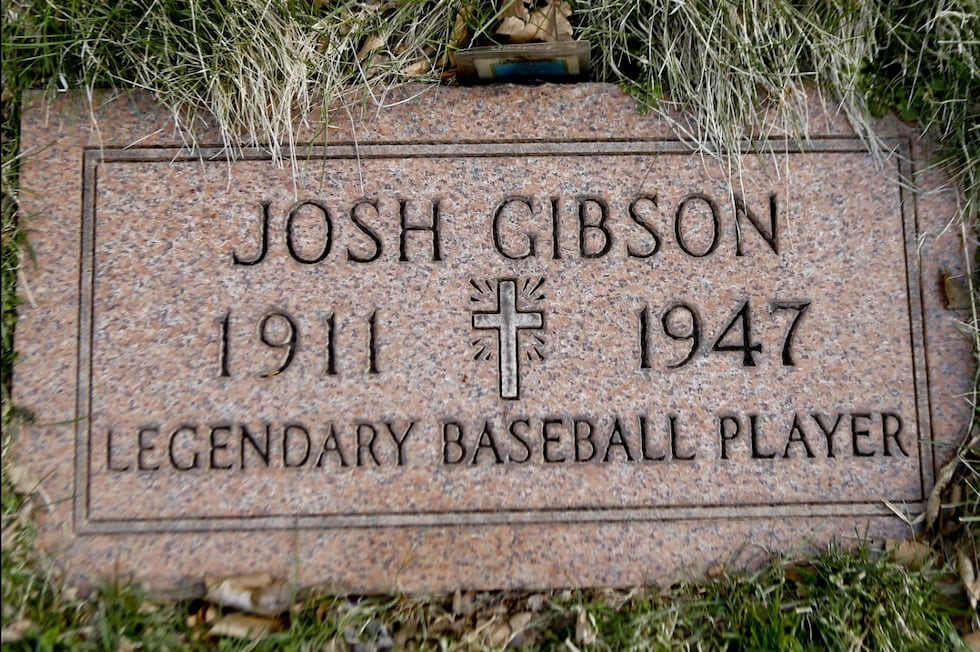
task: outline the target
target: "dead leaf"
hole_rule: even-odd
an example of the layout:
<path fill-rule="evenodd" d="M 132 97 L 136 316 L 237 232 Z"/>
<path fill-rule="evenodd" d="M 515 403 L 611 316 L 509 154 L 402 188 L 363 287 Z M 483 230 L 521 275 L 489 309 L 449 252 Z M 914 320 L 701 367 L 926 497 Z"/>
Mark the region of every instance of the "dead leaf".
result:
<path fill-rule="evenodd" d="M 223 607 L 228 607 L 265 616 L 273 616 L 282 613 L 288 609 L 291 603 L 292 594 L 286 582 L 272 578 L 267 572 L 219 579 L 209 578 L 205 580 L 207 588 L 205 600 Z"/>
<path fill-rule="evenodd" d="M 723 564 L 712 564 L 706 571 L 707 578 L 716 579 L 721 577 L 725 574 L 726 568 Z"/>
<path fill-rule="evenodd" d="M 966 592 L 972 609 L 976 609 L 977 605 L 980 600 L 980 580 L 978 580 L 972 561 L 964 546 L 961 545 L 956 548 L 957 556 L 957 569 Z"/>
<path fill-rule="evenodd" d="M 528 612 L 522 612 L 513 615 L 509 620 L 509 627 L 515 632 L 525 629 L 532 619 L 533 617 L 532 613 Z"/>
<path fill-rule="evenodd" d="M 0 549 L 5 550 L 13 549 L 18 544 L 18 533 L 26 528 L 31 523 L 30 518 L 33 511 L 33 503 L 26 501 L 18 511 L 17 514 L 7 518 L 7 522 L 3 526 L 2 533 L 0 533 Z"/>
<path fill-rule="evenodd" d="M 513 43 L 521 44 L 533 41 L 550 42 L 572 40 L 572 27 L 568 19 L 572 12 L 570 4 L 566 1 L 556 0 L 548 0 L 546 5 L 528 14 L 526 8 L 521 11 L 505 11 L 496 33 L 507 37 Z M 519 4 L 524 5 L 516 2 L 509 7 L 514 8 Z"/>
<path fill-rule="evenodd" d="M 0 535 L 0 550 L 7 551 L 14 548 L 17 542 L 16 536 L 20 528 L 18 523 L 12 520 L 10 524 L 4 526 Z"/>
<path fill-rule="evenodd" d="M 29 618 L 21 618 L 4 627 L 0 631 L 0 641 L 4 644 L 10 644 L 20 642 L 33 623 Z"/>
<path fill-rule="evenodd" d="M 471 7 L 467 6 L 457 12 L 456 18 L 454 24 L 452 36 L 448 45 L 452 49 L 463 47 L 469 36 L 468 18 L 471 12 Z"/>
<path fill-rule="evenodd" d="M 529 8 L 532 0 L 509 0 L 502 9 L 500 18 L 505 19 L 509 17 L 514 17 L 519 18 L 522 22 L 526 22 L 530 15 Z"/>
<path fill-rule="evenodd" d="M 367 61 L 364 65 L 365 72 L 365 76 L 369 79 L 377 77 L 391 70 L 391 57 L 384 52 L 378 51 L 369 57 Z"/>
<path fill-rule="evenodd" d="M 142 647 L 142 646 L 125 637 L 121 637 L 118 644 L 117 648 L 117 652 L 133 652 L 138 649 Z"/>
<path fill-rule="evenodd" d="M 487 641 L 490 647 L 499 648 L 507 644 L 511 637 L 512 632 L 510 626 L 505 623 L 498 623 L 491 628 L 487 637 Z"/>
<path fill-rule="evenodd" d="M 528 597 L 526 601 L 527 608 L 533 613 L 539 612 L 543 607 L 545 600 L 545 595 L 538 593 Z"/>
<path fill-rule="evenodd" d="M 357 53 L 356 57 L 358 61 L 363 62 L 371 54 L 375 51 L 385 46 L 386 42 L 383 38 L 375 34 L 369 36 L 365 39 L 364 43 Z"/>
<path fill-rule="evenodd" d="M 34 494 L 39 490 L 41 483 L 40 477 L 31 469 L 23 465 L 13 465 L 8 468 L 8 479 L 15 493 L 22 496 L 28 496 Z"/>
<path fill-rule="evenodd" d="M 333 638 L 321 647 L 319 652 L 346 652 L 347 648 L 346 644 L 338 638 Z"/>
<path fill-rule="evenodd" d="M 523 40 L 518 40 L 524 37 L 524 33 L 528 26 L 528 22 L 515 16 L 510 16 L 503 19 L 497 28 L 496 33 L 505 36 L 509 36 L 512 41 L 519 43 L 525 42 L 531 38 L 529 37 Z M 531 29 L 531 34 L 537 30 Z"/>
<path fill-rule="evenodd" d="M 401 650 L 408 648 L 408 642 L 414 640 L 418 631 L 418 624 L 414 619 L 410 619 L 401 626 L 395 634 L 394 639 L 395 649 Z"/>
<path fill-rule="evenodd" d="M 82 596 L 80 594 L 79 588 L 75 586 L 67 586 L 62 588 L 60 595 L 62 604 L 77 603 Z"/>
<path fill-rule="evenodd" d="M 572 41 L 572 27 L 568 19 L 572 12 L 568 2 L 556 2 L 552 1 L 543 8 L 535 11 L 528 22 L 538 28 L 538 33 L 534 38 L 545 42 L 564 41 Z"/>
<path fill-rule="evenodd" d="M 932 554 L 932 547 L 917 541 L 900 541 L 890 549 L 890 553 L 892 560 L 901 565 L 911 570 L 919 570 L 927 563 Z"/>
<path fill-rule="evenodd" d="M 255 605 L 253 612 L 262 615 L 276 615 L 284 612 L 289 609 L 293 598 L 293 592 L 285 581 L 277 581 L 270 585 L 253 592 L 252 600 Z"/>
<path fill-rule="evenodd" d="M 52 502 L 50 498 L 43 488 L 41 479 L 34 471 L 23 465 L 11 465 L 8 469 L 7 475 L 13 489 L 16 494 L 24 496 L 31 496 L 37 494 L 41 499 L 47 508 L 51 510 Z"/>
<path fill-rule="evenodd" d="M 423 75 L 429 72 L 432 67 L 431 61 L 425 58 L 422 58 L 415 62 L 401 68 L 400 73 L 407 77 L 414 77 Z"/>
<path fill-rule="evenodd" d="M 529 612 L 521 612 L 513 615 L 509 618 L 508 623 L 510 633 L 506 642 L 506 647 L 509 649 L 533 647 L 536 632 L 528 626 L 533 618 L 533 614 Z"/>
<path fill-rule="evenodd" d="M 596 633 L 594 623 L 588 613 L 581 607 L 576 607 L 577 614 L 575 632 L 575 640 L 577 644 L 587 646 L 594 644 L 596 640 Z"/>
<path fill-rule="evenodd" d="M 942 283 L 941 287 L 946 310 L 967 310 L 971 305 L 971 293 L 964 276 L 954 276 L 944 272 L 941 273 Z"/>
<path fill-rule="evenodd" d="M 455 68 L 456 64 L 456 60 L 455 51 L 459 49 L 464 48 L 469 40 L 470 34 L 467 19 L 471 8 L 468 6 L 462 9 L 457 13 L 453 29 L 453 33 L 442 55 L 436 60 L 435 64 L 436 68 L 444 68 L 448 65 Z"/>
<path fill-rule="evenodd" d="M 244 639 L 257 640 L 263 636 L 278 629 L 278 624 L 275 619 L 238 613 L 232 613 L 224 616 L 215 623 L 209 632 L 210 637 L 228 637 Z"/>

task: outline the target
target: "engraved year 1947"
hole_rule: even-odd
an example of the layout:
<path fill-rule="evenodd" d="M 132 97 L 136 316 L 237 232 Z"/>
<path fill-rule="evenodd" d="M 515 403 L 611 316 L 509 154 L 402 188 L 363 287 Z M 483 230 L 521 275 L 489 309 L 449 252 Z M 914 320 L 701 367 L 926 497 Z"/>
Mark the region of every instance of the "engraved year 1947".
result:
<path fill-rule="evenodd" d="M 746 299 L 736 310 L 733 317 L 722 328 L 709 349 L 703 350 L 702 343 L 704 332 L 703 321 L 697 308 L 687 302 L 675 302 L 670 304 L 660 313 L 659 330 L 669 339 L 688 343 L 688 349 L 681 359 L 666 363 L 667 369 L 676 369 L 687 365 L 699 354 L 715 352 L 741 354 L 742 367 L 756 367 L 756 355 L 763 354 L 763 343 L 754 340 L 752 329 L 752 319 L 753 311 L 750 299 Z M 791 311 L 794 315 L 782 339 L 780 357 L 783 366 L 796 366 L 793 351 L 794 338 L 804 315 L 812 304 L 808 301 L 791 301 L 771 300 L 769 314 L 781 311 Z M 638 312 L 640 369 L 651 369 L 650 352 L 650 308 L 645 306 Z"/>

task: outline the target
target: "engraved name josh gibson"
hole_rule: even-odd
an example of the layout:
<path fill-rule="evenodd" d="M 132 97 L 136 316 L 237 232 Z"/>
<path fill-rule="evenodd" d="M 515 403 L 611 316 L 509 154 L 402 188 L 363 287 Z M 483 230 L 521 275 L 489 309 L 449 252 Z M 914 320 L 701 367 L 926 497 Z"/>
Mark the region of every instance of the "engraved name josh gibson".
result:
<path fill-rule="evenodd" d="M 409 463 L 411 441 L 441 441 L 442 462 L 448 465 L 494 463 L 684 462 L 700 458 L 768 460 L 798 457 L 908 457 L 909 435 L 898 412 L 867 409 L 836 413 L 796 412 L 786 415 L 720 414 L 697 428 L 714 431 L 712 440 L 691 437 L 678 414 L 592 417 L 525 417 L 466 424 L 451 418 L 428 424 L 412 421 L 308 424 L 299 422 L 185 423 L 173 426 L 150 424 L 125 434 L 107 431 L 105 465 L 110 472 L 213 469 L 403 466 Z M 618 254 L 633 258 L 651 258 L 670 242 L 688 257 L 703 258 L 723 252 L 720 202 L 700 192 L 681 197 L 668 211 L 656 194 L 637 194 L 624 206 L 616 206 L 597 196 L 574 197 L 575 250 L 560 248 L 559 206 L 569 202 L 557 197 L 506 196 L 493 210 L 489 239 L 496 254 L 512 261 L 530 258 L 599 258 Z M 312 198 L 296 202 L 276 221 L 271 202 L 262 202 L 257 240 L 248 254 L 232 251 L 233 266 L 257 266 L 275 253 L 277 240 L 295 262 L 312 266 L 338 254 L 354 265 L 383 259 L 443 261 L 439 200 L 430 200 L 427 212 L 405 199 L 385 201 L 363 197 L 343 209 Z M 645 306 L 634 315 L 638 369 L 679 369 L 701 355 L 727 355 L 740 367 L 754 367 L 759 356 L 774 355 L 783 366 L 796 366 L 795 340 L 812 305 L 808 300 L 772 298 L 760 307 L 747 298 L 720 315 L 702 316 L 702 306 L 675 300 L 658 311 Z M 546 278 L 468 278 L 461 282 L 470 296 L 473 359 L 496 362 L 499 397 L 519 401 L 522 366 L 546 359 Z M 218 317 L 217 376 L 226 377 L 248 372 L 267 379 L 287 372 L 301 347 L 297 318 L 285 311 L 269 311 L 254 324 L 239 324 L 230 310 Z M 762 252 L 779 253 L 778 197 L 772 194 L 764 221 L 736 194 L 730 201 L 735 230 L 728 254 L 747 255 L 747 239 L 759 238 Z M 269 368 L 232 369 L 230 330 L 244 327 L 256 334 L 261 344 L 281 352 L 280 362 Z M 378 359 L 378 322 L 376 310 L 364 316 L 363 374 L 384 373 L 384 361 Z M 323 376 L 338 375 L 335 315 L 330 313 L 321 323 Z M 753 333 L 753 322 L 786 312 L 785 329 L 779 341 L 759 342 Z M 337 251 L 333 235 L 335 221 L 345 218 L 359 236 Z M 677 343 L 678 357 L 659 361 L 651 354 L 653 337 Z M 297 221 L 320 223 L 318 243 L 297 237 Z M 383 223 L 398 224 L 396 238 L 379 230 Z M 665 215 L 674 238 L 661 235 Z M 512 228 L 514 224 L 536 225 L 535 231 Z M 281 237 L 273 240 L 273 224 L 278 220 Z M 543 227 L 551 242 L 538 242 Z M 701 229 L 697 237 L 691 235 L 694 223 Z"/>

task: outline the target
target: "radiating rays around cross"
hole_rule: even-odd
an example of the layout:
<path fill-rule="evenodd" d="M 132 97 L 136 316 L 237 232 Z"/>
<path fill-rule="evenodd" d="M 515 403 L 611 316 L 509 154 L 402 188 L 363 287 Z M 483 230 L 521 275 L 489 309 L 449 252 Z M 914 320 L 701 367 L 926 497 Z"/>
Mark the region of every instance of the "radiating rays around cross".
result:
<path fill-rule="evenodd" d="M 527 338 L 530 340 L 527 344 L 525 348 L 526 355 L 528 360 L 544 360 L 545 356 L 542 348 L 545 344 L 545 342 L 539 335 L 535 334 Z"/>
<path fill-rule="evenodd" d="M 475 350 L 473 357 L 474 360 L 489 360 L 494 357 L 493 350 L 494 345 L 490 337 L 481 337 L 473 340 L 471 343 Z"/>
<path fill-rule="evenodd" d="M 494 304 L 496 301 L 496 294 L 493 288 L 491 281 L 484 279 L 469 279 L 470 293 L 470 303 L 485 303 Z M 474 350 L 472 357 L 473 360 L 492 360 L 495 356 L 494 352 L 496 347 L 495 341 L 489 333 L 485 335 L 481 335 L 472 340 L 471 344 Z"/>
<path fill-rule="evenodd" d="M 482 279 L 470 279 L 469 284 L 472 288 L 470 297 L 470 301 L 476 303 L 490 299 L 491 301 L 495 295 L 493 288 L 489 280 Z"/>
<path fill-rule="evenodd" d="M 545 299 L 545 295 L 541 288 L 545 281 L 544 277 L 533 278 L 533 277 L 524 280 L 521 287 L 521 295 L 531 301 L 537 302 Z"/>

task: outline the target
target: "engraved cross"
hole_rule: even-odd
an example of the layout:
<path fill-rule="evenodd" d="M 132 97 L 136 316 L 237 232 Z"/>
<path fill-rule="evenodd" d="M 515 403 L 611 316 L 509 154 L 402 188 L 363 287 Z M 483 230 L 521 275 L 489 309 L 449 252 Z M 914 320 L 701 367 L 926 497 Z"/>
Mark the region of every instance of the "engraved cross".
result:
<path fill-rule="evenodd" d="M 543 312 L 522 312 L 517 309 L 516 300 L 516 285 L 514 280 L 500 280 L 497 286 L 497 310 L 493 312 L 474 312 L 471 325 L 476 329 L 498 329 L 498 350 L 500 395 L 504 398 L 518 398 L 519 391 L 518 331 L 522 329 L 541 329 L 543 325 Z"/>

